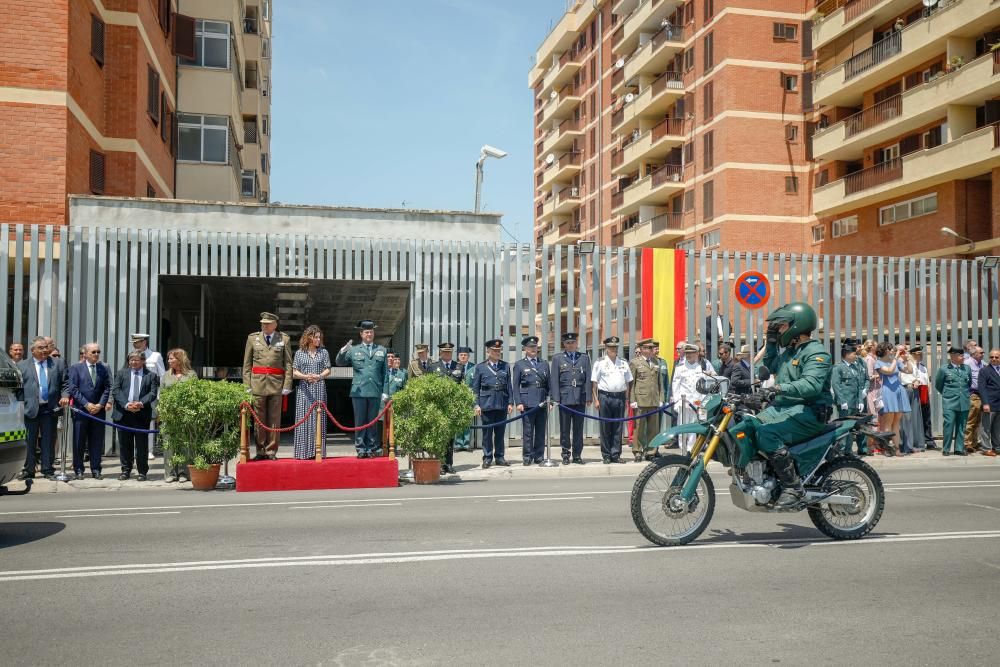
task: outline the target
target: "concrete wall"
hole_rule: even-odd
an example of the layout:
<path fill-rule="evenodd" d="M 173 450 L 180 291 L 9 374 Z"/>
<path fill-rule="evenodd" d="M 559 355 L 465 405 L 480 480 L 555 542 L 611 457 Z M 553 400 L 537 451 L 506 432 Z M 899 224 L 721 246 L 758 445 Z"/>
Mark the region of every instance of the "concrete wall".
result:
<path fill-rule="evenodd" d="M 69 201 L 70 226 L 100 228 L 191 229 L 205 232 L 276 233 L 309 236 L 381 239 L 409 239 L 497 243 L 501 241 L 500 215 L 457 212 L 279 205 L 237 204 L 177 200 L 74 196 Z"/>

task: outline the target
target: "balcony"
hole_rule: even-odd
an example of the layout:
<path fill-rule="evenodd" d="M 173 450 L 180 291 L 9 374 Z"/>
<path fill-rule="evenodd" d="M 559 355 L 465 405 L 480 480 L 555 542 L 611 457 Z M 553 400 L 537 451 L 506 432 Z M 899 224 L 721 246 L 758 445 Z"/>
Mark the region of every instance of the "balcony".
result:
<path fill-rule="evenodd" d="M 581 222 L 569 220 L 558 225 L 553 225 L 550 231 L 546 232 L 543 238 L 543 242 L 547 245 L 562 244 L 574 244 L 579 240 L 581 233 Z"/>
<path fill-rule="evenodd" d="M 817 6 L 817 17 L 814 21 L 813 34 L 813 47 L 819 49 L 862 25 L 881 25 L 906 12 L 914 6 L 913 0 L 827 0 Z"/>
<path fill-rule="evenodd" d="M 557 215 L 568 215 L 573 213 L 580 206 L 581 202 L 580 188 L 576 186 L 566 187 L 559 191 L 555 198 L 556 202 L 554 212 Z"/>
<path fill-rule="evenodd" d="M 563 153 L 558 159 L 553 156 L 551 159 L 547 156 L 544 162 L 547 166 L 543 172 L 540 187 L 545 189 L 557 182 L 568 184 L 582 169 L 582 154 L 578 152 Z"/>
<path fill-rule="evenodd" d="M 631 247 L 672 247 L 677 239 L 684 236 L 683 225 L 683 213 L 665 213 L 646 220 L 642 221 L 624 231 L 622 240 L 625 245 Z"/>
<path fill-rule="evenodd" d="M 832 215 L 895 198 L 945 182 L 970 178 L 987 173 L 1000 166 L 1000 151 L 997 147 L 1000 137 L 997 123 L 973 131 L 952 142 L 919 151 L 849 175 L 844 178 L 815 189 L 813 195 L 814 210 L 817 216 Z"/>
<path fill-rule="evenodd" d="M 623 139 L 621 147 L 612 152 L 612 173 L 619 175 L 635 172 L 643 162 L 662 160 L 677 146 L 682 145 L 684 141 L 684 119 L 666 118 L 661 121 L 644 133 L 640 134 L 638 128 L 630 135 Z"/>
<path fill-rule="evenodd" d="M 879 144 L 927 125 L 946 116 L 949 105 L 978 106 L 1000 95 L 1000 51 L 985 54 L 956 70 L 938 75 L 934 78 L 911 88 L 901 94 L 885 100 L 816 133 L 813 138 L 813 152 L 816 157 L 825 160 L 852 160 L 860 157 L 866 147 Z"/>
<path fill-rule="evenodd" d="M 880 83 L 899 77 L 937 56 L 948 52 L 949 38 L 964 37 L 969 39 L 982 34 L 984 27 L 1000 22 L 1000 4 L 991 0 L 954 0 L 928 16 L 909 24 L 901 31 L 892 33 L 877 43 L 839 64 L 825 70 L 814 83 L 814 101 L 816 105 L 849 107 L 860 106 L 865 92 L 874 88 Z"/>
<path fill-rule="evenodd" d="M 684 37 L 690 34 L 690 28 L 683 30 L 679 27 L 663 27 L 656 34 L 625 59 L 621 68 L 616 69 L 612 77 L 613 93 L 620 96 L 624 90 L 638 75 L 653 75 L 663 71 L 669 67 L 677 51 L 683 48 Z"/>
<path fill-rule="evenodd" d="M 574 86 L 565 86 L 558 92 L 554 90 L 550 92 L 548 100 L 542 110 L 541 120 L 543 124 L 554 119 L 564 119 L 572 116 L 574 110 L 581 103 L 582 99 Z"/>
<path fill-rule="evenodd" d="M 682 76 L 679 72 L 667 71 L 660 75 L 649 85 L 637 95 L 632 96 L 631 100 L 626 96 L 624 105 L 612 114 L 612 130 L 619 135 L 631 132 L 634 128 L 639 127 L 643 119 L 652 120 L 665 115 L 678 99 L 684 95 Z"/>
<path fill-rule="evenodd" d="M 663 22 L 683 3 L 677 0 L 640 0 L 638 6 L 627 15 L 622 22 L 620 37 L 616 35 L 616 41 L 613 41 L 613 51 L 618 54 L 631 53 L 639 46 L 642 33 L 652 34 L 660 30 Z"/>
<path fill-rule="evenodd" d="M 555 213 L 556 198 L 551 191 L 546 193 L 542 203 L 538 204 L 536 207 L 536 217 L 538 222 L 550 222 Z"/>
<path fill-rule="evenodd" d="M 583 127 L 583 119 L 565 119 L 554 129 L 549 132 L 545 137 L 542 144 L 542 154 L 557 153 L 570 150 L 575 140 L 582 139 L 584 134 Z"/>
<path fill-rule="evenodd" d="M 623 189 L 612 195 L 612 208 L 615 215 L 626 216 L 638 211 L 641 206 L 665 206 L 675 194 L 684 190 L 683 169 L 682 165 L 667 164 L 660 166 L 657 170 Z"/>
<path fill-rule="evenodd" d="M 612 13 L 620 17 L 626 16 L 632 12 L 638 5 L 640 0 L 619 0 L 612 6 Z"/>
<path fill-rule="evenodd" d="M 546 95 L 552 90 L 558 90 L 567 84 L 572 82 L 576 74 L 581 68 L 582 54 L 573 49 L 565 51 L 553 65 L 543 78 L 543 83 L 541 94 Z"/>

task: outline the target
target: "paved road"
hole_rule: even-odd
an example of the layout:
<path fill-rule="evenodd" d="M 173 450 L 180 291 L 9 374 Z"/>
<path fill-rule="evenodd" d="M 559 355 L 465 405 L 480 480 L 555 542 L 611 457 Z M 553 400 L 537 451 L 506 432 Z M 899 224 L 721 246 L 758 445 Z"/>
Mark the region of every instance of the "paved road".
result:
<path fill-rule="evenodd" d="M 369 665 L 481 664 L 490 665 L 777 663 L 995 664 L 1000 645 L 995 628 L 1000 588 L 1000 469 L 992 465 L 952 467 L 901 466 L 881 472 L 889 490 L 886 513 L 874 536 L 857 543 L 834 543 L 822 537 L 803 515 L 760 516 L 737 511 L 723 496 L 709 531 L 694 545 L 677 549 L 650 548 L 633 528 L 626 505 L 632 477 L 492 480 L 386 490 L 257 494 L 133 491 L 52 494 L 0 499 L 0 587 L 3 604 L 3 664 L 168 664 L 183 663 Z M 725 490 L 724 474 L 717 474 L 717 488 Z"/>

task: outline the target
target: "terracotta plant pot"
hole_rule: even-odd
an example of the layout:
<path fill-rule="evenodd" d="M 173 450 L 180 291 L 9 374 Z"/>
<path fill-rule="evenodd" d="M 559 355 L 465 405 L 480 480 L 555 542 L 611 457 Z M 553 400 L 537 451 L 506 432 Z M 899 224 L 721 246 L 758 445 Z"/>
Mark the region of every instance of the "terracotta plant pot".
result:
<path fill-rule="evenodd" d="M 190 465 L 188 467 L 189 473 L 193 488 L 196 490 L 215 490 L 220 474 L 220 464 L 212 464 L 208 470 L 202 470 Z"/>
<path fill-rule="evenodd" d="M 441 464 L 438 459 L 428 459 L 414 458 L 412 460 L 414 475 L 414 482 L 418 484 L 433 484 L 439 482 L 440 478 Z"/>

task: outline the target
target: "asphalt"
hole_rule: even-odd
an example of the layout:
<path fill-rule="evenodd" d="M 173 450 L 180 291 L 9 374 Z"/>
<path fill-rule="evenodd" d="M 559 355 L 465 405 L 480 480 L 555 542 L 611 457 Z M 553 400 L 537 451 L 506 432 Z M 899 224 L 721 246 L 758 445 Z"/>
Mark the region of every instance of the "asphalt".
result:
<path fill-rule="evenodd" d="M 803 514 L 761 515 L 738 511 L 720 494 L 710 529 L 691 546 L 663 550 L 646 544 L 628 517 L 628 495 L 638 466 L 615 466 L 616 476 L 457 480 L 433 486 L 408 485 L 396 489 L 248 494 L 150 488 L 109 493 L 43 494 L 0 498 L 0 588 L 4 602 L 2 660 L 9 665 L 66 663 L 133 664 L 491 665 L 718 664 L 995 664 L 1000 644 L 993 629 L 1000 583 L 1000 468 L 983 459 L 961 464 L 928 464 L 907 460 L 880 470 L 887 489 L 886 513 L 871 538 L 841 544 L 822 537 Z M 717 492 L 725 493 L 725 472 L 714 470 Z"/>

